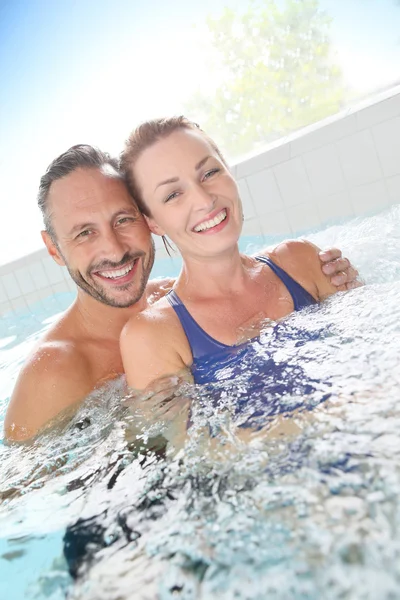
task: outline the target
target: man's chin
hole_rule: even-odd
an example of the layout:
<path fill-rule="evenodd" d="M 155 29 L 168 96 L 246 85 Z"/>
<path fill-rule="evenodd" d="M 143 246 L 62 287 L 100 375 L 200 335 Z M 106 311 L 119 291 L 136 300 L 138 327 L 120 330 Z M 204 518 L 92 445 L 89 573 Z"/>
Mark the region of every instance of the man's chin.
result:
<path fill-rule="evenodd" d="M 103 290 L 101 291 L 97 290 L 97 295 L 94 294 L 91 296 L 96 298 L 96 296 L 99 301 L 108 306 L 119 308 L 128 308 L 136 304 L 141 298 L 143 294 L 140 290 L 135 290 L 130 292 L 123 290 L 114 294 L 107 292 Z"/>
<path fill-rule="evenodd" d="M 117 308 L 129 308 L 139 302 L 144 292 L 141 287 L 131 290 L 122 288 L 114 292 L 88 284 L 86 281 L 76 280 L 75 278 L 75 282 L 81 290 L 94 299 L 107 306 Z"/>

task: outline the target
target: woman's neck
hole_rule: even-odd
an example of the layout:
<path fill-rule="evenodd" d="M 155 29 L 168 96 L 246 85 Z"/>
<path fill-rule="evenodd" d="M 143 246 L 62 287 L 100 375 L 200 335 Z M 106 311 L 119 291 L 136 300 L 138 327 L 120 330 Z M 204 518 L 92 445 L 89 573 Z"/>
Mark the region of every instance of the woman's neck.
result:
<path fill-rule="evenodd" d="M 239 294 L 245 291 L 251 279 L 250 269 L 254 262 L 250 257 L 240 254 L 238 247 L 236 245 L 235 249 L 221 255 L 208 258 L 206 257 L 193 257 L 185 258 L 182 270 L 179 276 L 175 287 L 180 295 L 192 298 L 202 298 L 224 296 L 229 293 Z"/>

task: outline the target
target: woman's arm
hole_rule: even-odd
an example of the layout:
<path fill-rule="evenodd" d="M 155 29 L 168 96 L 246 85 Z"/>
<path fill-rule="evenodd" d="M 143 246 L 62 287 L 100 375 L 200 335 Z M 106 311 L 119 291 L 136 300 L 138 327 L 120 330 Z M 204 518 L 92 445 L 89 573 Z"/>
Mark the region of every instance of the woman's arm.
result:
<path fill-rule="evenodd" d="M 150 309 L 131 318 L 122 330 L 120 341 L 121 354 L 128 386 L 136 390 L 146 390 L 151 383 L 161 378 L 181 373 L 187 367 L 177 347 L 177 337 L 175 329 L 161 313 Z"/>

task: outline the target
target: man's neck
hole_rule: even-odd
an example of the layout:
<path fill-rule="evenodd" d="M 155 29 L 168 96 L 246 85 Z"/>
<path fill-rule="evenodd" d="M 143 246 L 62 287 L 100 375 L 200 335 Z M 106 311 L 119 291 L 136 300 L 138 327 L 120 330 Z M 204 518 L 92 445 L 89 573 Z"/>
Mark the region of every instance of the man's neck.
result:
<path fill-rule="evenodd" d="M 117 339 L 118 341 L 122 329 L 130 317 L 144 310 L 147 306 L 147 296 L 145 293 L 140 300 L 128 308 L 120 308 L 112 307 L 102 303 L 80 290 L 78 290 L 78 294 L 75 302 L 71 310 L 73 312 L 81 330 L 85 330 L 90 337 L 108 338 L 112 340 Z"/>

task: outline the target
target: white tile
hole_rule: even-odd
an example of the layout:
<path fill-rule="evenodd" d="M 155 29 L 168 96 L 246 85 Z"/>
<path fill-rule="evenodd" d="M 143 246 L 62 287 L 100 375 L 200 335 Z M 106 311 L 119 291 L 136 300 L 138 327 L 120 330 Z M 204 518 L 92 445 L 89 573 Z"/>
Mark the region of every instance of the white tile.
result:
<path fill-rule="evenodd" d="M 7 313 L 12 311 L 13 309 L 11 303 L 12 302 L 3 302 L 1 303 L 0 304 L 0 315 L 4 316 Z"/>
<path fill-rule="evenodd" d="M 45 270 L 47 276 L 51 285 L 65 281 L 64 278 L 62 268 L 49 256 L 42 260 L 42 264 Z"/>
<path fill-rule="evenodd" d="M 11 304 L 14 312 L 26 311 L 30 311 L 27 303 L 24 297 L 20 297 L 11 300 Z"/>
<path fill-rule="evenodd" d="M 313 192 L 318 196 L 333 194 L 345 190 L 345 183 L 342 171 L 337 154 L 336 148 L 333 144 L 319 148 L 304 155 L 303 159 Z"/>
<path fill-rule="evenodd" d="M 13 273 L 9 273 L 2 276 L 2 282 L 6 293 L 9 300 L 12 300 L 23 295 L 20 289 L 16 278 Z"/>
<path fill-rule="evenodd" d="M 235 165 L 236 178 L 240 179 L 263 170 L 290 159 L 290 148 L 288 143 L 286 143 L 285 138 L 283 138 L 272 144 L 263 151 L 261 151 L 256 155 L 242 161 Z"/>
<path fill-rule="evenodd" d="M 74 281 L 70 278 L 69 277 L 66 281 L 67 286 L 69 290 L 70 291 L 76 293 L 77 293 L 77 287 Z"/>
<path fill-rule="evenodd" d="M 369 130 L 364 130 L 342 140 L 337 143 L 340 163 L 342 167 L 345 179 L 350 185 L 355 186 L 374 181 L 383 177 L 372 135 Z"/>
<path fill-rule="evenodd" d="M 386 179 L 386 183 L 389 197 L 389 204 L 395 204 L 400 203 L 400 175 L 399 175 Z"/>
<path fill-rule="evenodd" d="M 272 212 L 276 212 L 284 209 L 284 204 L 272 169 L 268 169 L 252 175 L 247 178 L 247 182 L 254 205 L 256 214 L 260 216 Z"/>
<path fill-rule="evenodd" d="M 14 273 L 17 280 L 20 288 L 23 294 L 25 295 L 34 291 L 35 291 L 35 286 L 32 278 L 27 267 L 23 267 L 16 270 Z"/>
<path fill-rule="evenodd" d="M 239 179 L 237 183 L 239 191 L 239 196 L 242 202 L 244 216 L 248 219 L 254 218 L 256 215 L 251 195 L 250 194 L 248 184 L 246 179 Z"/>
<path fill-rule="evenodd" d="M 279 189 L 285 206 L 289 207 L 304 203 L 309 201 L 311 196 L 311 190 L 308 178 L 302 159 L 298 157 L 279 165 L 275 166 L 273 170 L 276 177 Z"/>
<path fill-rule="evenodd" d="M 249 219 L 244 221 L 241 233 L 241 236 L 262 236 L 262 232 L 259 218 L 255 218 Z"/>
<path fill-rule="evenodd" d="M 316 206 L 322 223 L 327 223 L 331 221 L 339 220 L 354 216 L 354 210 L 350 200 L 349 194 L 346 190 L 337 194 L 317 198 Z"/>
<path fill-rule="evenodd" d="M 41 294 L 37 291 L 35 291 L 24 295 L 24 298 L 28 306 L 31 307 L 36 304 L 41 300 L 40 295 Z"/>
<path fill-rule="evenodd" d="M 356 115 L 358 129 L 364 129 L 375 125 L 382 122 L 396 117 L 400 115 L 400 92 L 394 96 L 377 102 L 357 112 Z"/>
<path fill-rule="evenodd" d="M 321 227 L 321 221 L 314 205 L 310 202 L 307 202 L 300 205 L 294 206 L 287 210 L 287 214 L 292 232 L 297 235 L 305 231 L 315 229 Z"/>
<path fill-rule="evenodd" d="M 2 282 L 2 276 L 0 276 L 0 304 L 7 302 L 9 301 L 8 297 L 6 293 L 6 291 Z"/>
<path fill-rule="evenodd" d="M 400 174 L 400 116 L 375 126 L 372 130 L 373 136 L 383 171 L 386 177 Z"/>
<path fill-rule="evenodd" d="M 54 295 L 53 289 L 50 285 L 49 287 L 38 290 L 38 296 L 40 300 L 44 300 Z"/>
<path fill-rule="evenodd" d="M 360 186 L 351 190 L 350 195 L 351 202 L 353 206 L 355 214 L 358 216 L 362 216 L 372 212 L 383 209 L 388 206 L 389 203 L 387 191 L 384 181 L 379 181 L 371 184 Z"/>
<path fill-rule="evenodd" d="M 263 216 L 260 220 L 261 228 L 263 235 L 267 237 L 272 236 L 284 236 L 291 235 L 292 231 L 285 211 L 281 211 L 273 213 Z"/>
<path fill-rule="evenodd" d="M 66 281 L 61 281 L 63 282 L 56 283 L 52 285 L 53 292 L 56 293 L 69 293 L 70 291 L 69 287 Z"/>
<path fill-rule="evenodd" d="M 39 260 L 29 265 L 29 270 L 35 285 L 36 291 L 47 287 L 51 284 L 45 272 L 43 265 L 40 260 Z"/>
<path fill-rule="evenodd" d="M 349 116 L 342 116 L 335 115 L 317 124 L 312 131 L 302 133 L 299 137 L 290 141 L 291 150 L 290 154 L 292 158 L 298 156 L 327 144 L 330 144 L 347 136 L 351 135 L 357 131 L 356 119 L 353 115 Z"/>

